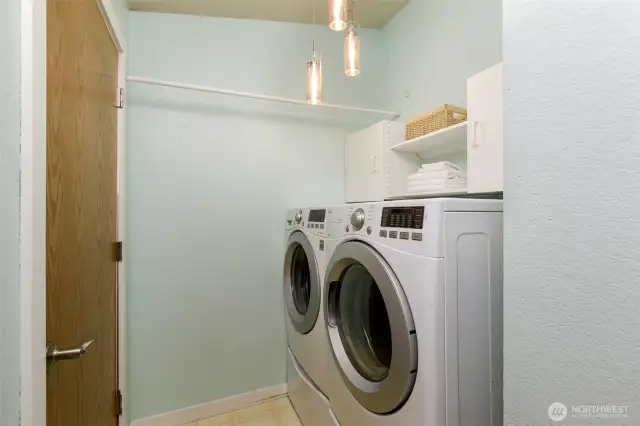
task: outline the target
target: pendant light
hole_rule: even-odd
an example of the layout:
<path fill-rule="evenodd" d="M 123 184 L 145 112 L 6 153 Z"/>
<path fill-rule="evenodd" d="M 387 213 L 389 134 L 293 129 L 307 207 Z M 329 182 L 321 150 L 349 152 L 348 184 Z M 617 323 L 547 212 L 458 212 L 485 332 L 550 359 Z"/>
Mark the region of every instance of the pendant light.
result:
<path fill-rule="evenodd" d="M 315 37 L 313 40 L 313 54 L 311 60 L 306 63 L 307 69 L 306 79 L 307 93 L 307 103 L 313 105 L 317 105 L 322 103 L 322 67 L 321 60 L 316 53 L 315 44 Z M 315 0 L 312 0 L 313 8 L 313 24 L 315 27 L 316 21 L 315 4 Z"/>
<path fill-rule="evenodd" d="M 345 34 L 344 41 L 344 50 L 345 72 L 346 75 L 352 77 L 359 75 L 360 71 L 360 41 L 354 24 L 350 24 Z"/>
<path fill-rule="evenodd" d="M 329 26 L 331 30 L 338 31 L 342 31 L 346 29 L 348 24 L 347 19 L 347 2 L 350 0 L 329 0 Z"/>
<path fill-rule="evenodd" d="M 322 66 L 320 58 L 316 55 L 315 44 L 315 38 L 313 44 L 313 55 L 311 59 L 307 64 L 307 74 L 306 78 L 307 82 L 307 103 L 314 105 L 322 104 Z"/>
<path fill-rule="evenodd" d="M 346 31 L 344 39 L 344 53 L 345 73 L 347 76 L 354 77 L 360 74 L 360 40 L 357 32 L 355 18 L 355 1 L 352 1 L 349 8 L 352 14 L 351 20 Z"/>

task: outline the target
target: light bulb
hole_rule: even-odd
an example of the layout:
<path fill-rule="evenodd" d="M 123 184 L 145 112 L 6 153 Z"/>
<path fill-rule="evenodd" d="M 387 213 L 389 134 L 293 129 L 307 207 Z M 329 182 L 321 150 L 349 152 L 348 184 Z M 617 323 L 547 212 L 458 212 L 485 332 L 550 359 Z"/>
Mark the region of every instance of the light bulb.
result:
<path fill-rule="evenodd" d="M 345 34 L 344 43 L 344 51 L 345 73 L 348 76 L 357 76 L 360 72 L 360 41 L 354 25 L 350 25 L 349 28 Z"/>
<path fill-rule="evenodd" d="M 331 30 L 337 31 L 341 31 L 347 28 L 347 0 L 329 0 L 329 26 Z"/>
<path fill-rule="evenodd" d="M 315 56 L 315 53 L 311 60 L 307 64 L 307 103 L 314 105 L 321 104 L 322 102 L 322 67 L 320 59 Z"/>

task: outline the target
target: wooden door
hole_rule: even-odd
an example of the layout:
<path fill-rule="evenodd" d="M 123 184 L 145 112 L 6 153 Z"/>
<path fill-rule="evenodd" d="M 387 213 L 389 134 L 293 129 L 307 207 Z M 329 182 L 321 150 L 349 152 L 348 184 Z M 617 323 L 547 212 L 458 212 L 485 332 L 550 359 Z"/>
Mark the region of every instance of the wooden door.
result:
<path fill-rule="evenodd" d="M 47 289 L 47 340 L 63 348 L 74 348 L 91 339 L 96 341 L 80 359 L 57 362 L 50 366 L 47 376 L 47 426 L 115 426 L 117 422 L 116 392 L 117 388 L 117 279 L 113 248 L 116 237 L 116 161 L 117 109 L 113 108 L 117 90 L 118 54 L 96 0 L 48 0 L 47 21 Z"/>

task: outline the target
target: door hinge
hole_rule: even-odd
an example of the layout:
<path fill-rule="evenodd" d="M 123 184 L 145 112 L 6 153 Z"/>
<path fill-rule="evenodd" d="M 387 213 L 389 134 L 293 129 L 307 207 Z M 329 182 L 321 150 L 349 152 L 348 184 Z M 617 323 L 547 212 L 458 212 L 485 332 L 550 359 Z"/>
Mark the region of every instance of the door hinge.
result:
<path fill-rule="evenodd" d="M 122 241 L 118 241 L 114 243 L 114 250 L 113 248 L 114 256 L 114 261 L 117 262 L 122 262 L 123 260 L 123 243 Z"/>
<path fill-rule="evenodd" d="M 116 108 L 121 109 L 125 108 L 124 107 L 124 88 L 120 88 L 118 92 L 117 104 L 113 106 Z"/>
<path fill-rule="evenodd" d="M 117 390 L 116 393 L 116 412 L 117 416 L 122 416 L 123 414 L 123 396 L 121 390 Z"/>

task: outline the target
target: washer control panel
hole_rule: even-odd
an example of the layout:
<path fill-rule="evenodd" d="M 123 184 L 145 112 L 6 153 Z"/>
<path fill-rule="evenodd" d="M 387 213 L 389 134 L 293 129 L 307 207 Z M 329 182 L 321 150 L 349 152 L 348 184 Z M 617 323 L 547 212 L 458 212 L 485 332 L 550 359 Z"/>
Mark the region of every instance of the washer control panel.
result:
<path fill-rule="evenodd" d="M 309 213 L 308 222 L 317 223 L 323 223 L 325 222 L 326 214 L 326 210 L 324 209 L 316 209 L 314 210 L 310 210 Z"/>
<path fill-rule="evenodd" d="M 325 235 L 325 222 L 327 218 L 327 209 L 313 209 L 311 210 L 305 210 L 305 214 L 309 215 L 305 218 L 307 219 L 306 225 L 302 225 L 311 232 L 318 235 Z"/>

